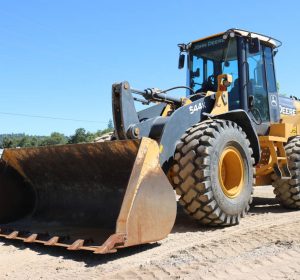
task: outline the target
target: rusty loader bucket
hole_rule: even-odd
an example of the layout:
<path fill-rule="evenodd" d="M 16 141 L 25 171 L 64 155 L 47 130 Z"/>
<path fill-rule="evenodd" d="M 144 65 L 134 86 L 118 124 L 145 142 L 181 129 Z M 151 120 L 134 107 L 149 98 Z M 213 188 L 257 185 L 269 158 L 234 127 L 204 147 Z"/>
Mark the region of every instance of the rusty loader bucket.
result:
<path fill-rule="evenodd" d="M 113 141 L 109 142 L 15 149 L 5 149 L 0 162 L 0 236 L 10 239 L 19 239 L 29 243 L 34 242 L 50 245 L 63 246 L 70 250 L 89 250 L 95 253 L 103 253 L 114 252 L 118 248 L 157 241 L 167 236 L 173 227 L 176 214 L 176 203 L 174 191 L 159 164 L 159 149 L 156 142 L 147 138 L 139 140 Z"/>

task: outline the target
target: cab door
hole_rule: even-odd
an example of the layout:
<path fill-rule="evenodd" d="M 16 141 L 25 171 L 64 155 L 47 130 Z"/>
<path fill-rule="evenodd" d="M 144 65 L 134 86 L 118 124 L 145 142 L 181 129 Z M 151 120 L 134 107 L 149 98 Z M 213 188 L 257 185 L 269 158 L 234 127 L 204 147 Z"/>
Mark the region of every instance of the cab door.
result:
<path fill-rule="evenodd" d="M 247 90 L 249 99 L 253 100 L 253 106 L 250 110 L 256 124 L 258 134 L 263 135 L 267 134 L 271 122 L 279 122 L 279 112 L 278 95 L 276 87 L 276 82 L 273 64 L 273 52 L 271 48 L 262 44 L 261 45 L 259 51 L 256 53 L 249 53 L 249 48 L 247 45 L 246 58 L 247 56 L 248 75 Z"/>
<path fill-rule="evenodd" d="M 276 123 L 280 121 L 280 115 L 279 100 L 277 88 L 276 78 L 275 73 L 273 49 L 272 48 L 267 46 L 263 46 L 264 52 L 264 57 L 266 72 L 266 79 L 268 94 L 269 99 L 269 103 L 270 119 L 271 123 Z"/>

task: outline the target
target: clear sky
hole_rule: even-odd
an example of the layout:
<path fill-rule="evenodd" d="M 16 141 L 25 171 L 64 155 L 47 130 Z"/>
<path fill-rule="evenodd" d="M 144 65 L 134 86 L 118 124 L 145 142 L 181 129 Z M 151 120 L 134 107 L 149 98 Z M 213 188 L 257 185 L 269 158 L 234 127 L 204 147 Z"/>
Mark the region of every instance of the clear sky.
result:
<path fill-rule="evenodd" d="M 276 57 L 277 79 L 280 83 L 280 92 L 300 96 L 298 88 L 299 75 L 300 19 L 300 1 L 256 1 L 211 1 L 189 0 L 184 1 L 172 0 L 131 1 L 63 0 L 0 0 L 0 119 L 1 125 L 0 133 L 23 132 L 30 134 L 48 135 L 55 130 L 70 135 L 79 126 L 91 131 L 104 128 L 111 117 L 111 86 L 113 82 L 127 80 L 135 88 L 141 89 L 151 87 L 166 88 L 177 85 L 185 85 L 185 70 L 177 70 L 178 52 L 177 43 L 191 41 L 195 39 L 236 27 L 267 34 L 284 41 Z M 33 118 L 9 115 L 3 113 L 24 114 L 91 121 L 92 122 Z"/>

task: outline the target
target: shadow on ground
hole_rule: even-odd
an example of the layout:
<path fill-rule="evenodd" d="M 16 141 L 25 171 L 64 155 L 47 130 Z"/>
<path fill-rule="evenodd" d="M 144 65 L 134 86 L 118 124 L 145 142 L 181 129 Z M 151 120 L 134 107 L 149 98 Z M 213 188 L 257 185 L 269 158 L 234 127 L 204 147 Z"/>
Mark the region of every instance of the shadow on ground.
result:
<path fill-rule="evenodd" d="M 4 238 L 0 238 L 0 242 L 4 242 L 1 246 L 14 246 L 20 250 L 24 250 L 28 248 L 36 252 L 40 255 L 48 255 L 68 260 L 72 260 L 78 262 L 84 262 L 86 267 L 92 267 L 103 264 L 122 258 L 142 252 L 159 246 L 159 243 L 148 244 L 136 246 L 129 248 L 125 248 L 121 249 L 116 253 L 101 255 L 94 254 L 88 251 L 69 251 L 62 247 L 51 246 L 47 247 L 41 244 L 35 243 L 25 245 L 22 241 L 18 240 L 8 240 Z"/>
<path fill-rule="evenodd" d="M 281 206 L 276 198 L 275 198 L 254 197 L 253 196 L 253 200 L 249 213 L 252 214 L 259 214 L 272 213 L 276 213 L 289 212 L 294 210 L 287 209 Z"/>
<path fill-rule="evenodd" d="M 0 238 L 0 242 L 4 242 L 2 246 L 14 246 L 21 250 L 29 248 L 41 255 L 50 255 L 58 258 L 61 257 L 64 259 L 70 259 L 77 262 L 84 262 L 86 267 L 93 267 L 99 265 L 142 252 L 160 246 L 159 242 L 151 244 L 147 244 L 128 248 L 120 249 L 117 253 L 102 255 L 96 255 L 90 252 L 84 251 L 69 251 L 64 248 L 58 247 L 49 247 L 39 244 L 25 244 L 21 241 L 17 240 L 8 240 L 4 238 Z M 175 224 L 172 233 L 198 232 L 217 231 L 222 229 L 222 227 L 206 227 L 201 225 L 186 214 L 180 206 L 178 206 L 178 212 Z M 257 215 L 265 213 L 276 213 L 288 211 L 280 206 L 275 198 L 270 198 L 254 197 L 249 215 Z"/>

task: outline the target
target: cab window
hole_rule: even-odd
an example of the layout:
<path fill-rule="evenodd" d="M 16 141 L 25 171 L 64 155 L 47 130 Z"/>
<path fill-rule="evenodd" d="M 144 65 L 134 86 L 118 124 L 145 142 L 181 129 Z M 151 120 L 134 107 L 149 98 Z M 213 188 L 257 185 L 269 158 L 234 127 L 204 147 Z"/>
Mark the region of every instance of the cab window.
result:
<path fill-rule="evenodd" d="M 190 54 L 190 85 L 196 93 L 205 93 L 209 91 L 216 92 L 218 87 L 217 80 L 218 75 L 223 74 L 231 74 L 233 77 L 233 82 L 229 89 L 229 106 L 230 110 L 237 109 L 240 107 L 240 101 L 238 71 L 237 44 L 236 38 L 230 38 L 226 40 L 222 37 L 214 37 L 214 38 L 198 42 L 192 45 L 192 48 Z"/>
<path fill-rule="evenodd" d="M 247 45 L 247 55 L 248 75 L 249 73 L 247 86 L 248 88 L 248 95 L 254 97 L 254 106 L 255 110 L 253 112 L 258 121 L 266 122 L 270 120 L 269 114 L 268 95 L 265 71 L 264 55 L 263 50 L 265 49 L 261 45 L 261 50 L 257 53 L 253 54 L 249 53 L 249 49 Z"/>
<path fill-rule="evenodd" d="M 273 57 L 272 50 L 270 47 L 265 47 L 264 50 L 265 61 L 266 69 L 266 74 L 268 87 L 268 91 L 271 93 L 277 92 L 277 88 L 276 83 L 274 69 Z"/>

